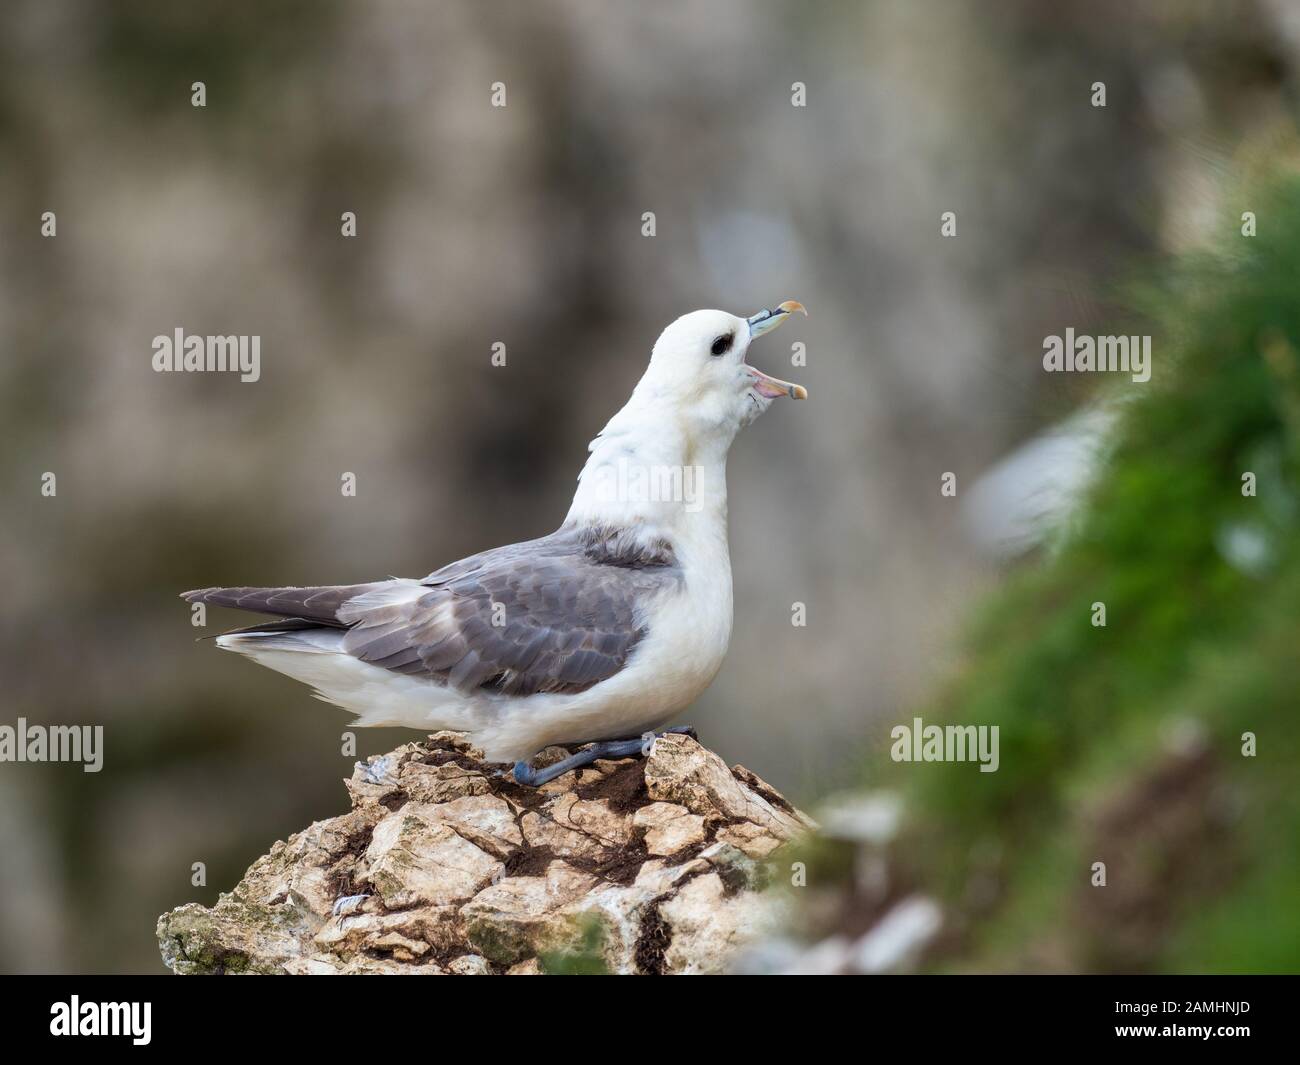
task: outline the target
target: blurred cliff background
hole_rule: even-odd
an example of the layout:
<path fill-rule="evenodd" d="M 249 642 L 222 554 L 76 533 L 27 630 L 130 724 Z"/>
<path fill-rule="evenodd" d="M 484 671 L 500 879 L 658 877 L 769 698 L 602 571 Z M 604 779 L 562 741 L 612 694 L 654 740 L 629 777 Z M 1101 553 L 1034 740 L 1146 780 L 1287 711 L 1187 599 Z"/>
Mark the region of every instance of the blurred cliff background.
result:
<path fill-rule="evenodd" d="M 300 685 L 198 643 L 178 591 L 207 584 L 318 583 L 421 574 L 477 549 L 546 533 L 563 517 L 588 441 L 627 396 L 664 324 L 701 305 L 746 312 L 798 297 L 812 314 L 755 351 L 755 363 L 808 385 L 811 403 L 777 408 L 738 442 L 729 472 L 737 619 L 727 666 L 690 718 L 706 743 L 805 802 L 888 765 L 888 727 L 911 716 L 970 653 L 958 638 L 972 606 L 1043 559 L 995 550 L 961 494 L 1005 457 L 1117 383 L 1041 372 L 1042 337 L 1059 332 L 1134 332 L 1127 294 L 1147 263 L 1239 237 L 1244 189 L 1293 160 L 1300 17 L 1285 0 L 1231 3 L 592 3 L 292 3 L 237 5 L 30 0 L 9 5 L 0 46 L 0 552 L 7 598 L 0 622 L 5 722 L 104 724 L 106 767 L 0 765 L 0 970 L 162 971 L 152 932 L 157 913 L 189 900 L 210 904 L 271 841 L 342 808 L 346 714 L 314 701 Z M 153 373 L 151 338 L 175 330 L 262 336 L 262 379 Z M 1052 706 L 1048 687 L 1006 687 L 1005 700 L 1072 736 L 1107 690 L 1081 688 Z M 1028 951 L 1023 928 L 984 964 L 1114 967 L 1113 952 Z M 1086 686 L 1090 646 L 1078 640 L 1041 668 Z M 1139 968 L 1160 958 L 1140 922 L 1121 964 Z M 359 733 L 359 756 L 393 747 L 396 735 Z M 1140 522 L 1153 537 L 1181 535 L 1159 512 Z M 940 236 L 941 212 L 957 213 L 957 237 Z M 43 472 L 58 473 L 58 497 L 39 494 Z M 807 344 L 807 367 L 788 366 L 793 342 Z M 340 495 L 342 472 L 357 473 L 357 498 Z M 958 501 L 939 495 L 947 471 L 957 474 Z M 207 887 L 191 887 L 191 863 L 207 863 Z M 57 238 L 40 236 L 44 211 L 57 213 Z M 342 212 L 357 213 L 357 237 L 340 235 Z M 206 83 L 207 107 L 191 107 L 192 82 Z M 1055 749 L 1026 748 L 1049 774 Z M 791 626 L 792 603 L 806 603 L 807 627 Z M 807 107 L 791 106 L 792 83 L 806 84 Z M 1092 107 L 1093 82 L 1106 83 L 1107 107 Z M 490 364 L 495 341 L 507 344 L 507 366 Z M 656 213 L 657 235 L 642 237 L 643 212 Z M 1004 807 L 969 804 L 994 824 Z M 1260 667 L 1285 687 L 1281 659 Z M 236 621 L 213 611 L 207 633 Z M 489 106 L 499 80 L 509 106 Z"/>

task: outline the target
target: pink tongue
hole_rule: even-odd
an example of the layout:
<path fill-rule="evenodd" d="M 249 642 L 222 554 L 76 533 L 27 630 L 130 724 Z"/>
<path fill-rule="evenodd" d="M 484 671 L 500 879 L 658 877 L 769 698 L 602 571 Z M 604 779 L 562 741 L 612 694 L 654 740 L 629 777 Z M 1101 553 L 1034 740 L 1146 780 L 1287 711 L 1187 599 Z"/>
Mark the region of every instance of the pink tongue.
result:
<path fill-rule="evenodd" d="M 785 389 L 776 386 L 768 380 L 762 377 L 757 377 L 755 385 L 757 391 L 763 396 L 767 398 L 778 398 L 786 395 Z"/>

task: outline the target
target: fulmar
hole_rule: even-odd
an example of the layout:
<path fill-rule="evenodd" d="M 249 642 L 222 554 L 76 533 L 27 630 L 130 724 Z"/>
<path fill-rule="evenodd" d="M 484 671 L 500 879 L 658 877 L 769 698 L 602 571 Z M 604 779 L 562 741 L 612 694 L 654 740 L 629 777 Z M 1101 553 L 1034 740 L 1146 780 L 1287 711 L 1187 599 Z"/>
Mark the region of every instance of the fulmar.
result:
<path fill-rule="evenodd" d="M 732 580 L 727 531 L 726 459 L 735 436 L 781 397 L 806 398 L 805 388 L 765 375 L 746 360 L 751 342 L 805 309 L 794 300 L 744 319 L 718 310 L 696 310 L 668 325 L 654 346 L 648 366 L 628 401 L 592 441 L 571 507 L 560 529 L 542 538 L 489 550 L 442 567 L 421 580 L 393 578 L 360 584 L 307 587 L 215 587 L 184 592 L 183 599 L 276 616 L 280 619 L 219 635 L 217 645 L 312 686 L 317 696 L 357 714 L 355 724 L 466 732 L 490 761 L 512 762 L 516 781 L 535 786 L 598 758 L 632 756 L 702 693 L 721 668 L 733 627 Z M 591 745 L 556 764 L 534 770 L 528 759 L 551 744 Z"/>

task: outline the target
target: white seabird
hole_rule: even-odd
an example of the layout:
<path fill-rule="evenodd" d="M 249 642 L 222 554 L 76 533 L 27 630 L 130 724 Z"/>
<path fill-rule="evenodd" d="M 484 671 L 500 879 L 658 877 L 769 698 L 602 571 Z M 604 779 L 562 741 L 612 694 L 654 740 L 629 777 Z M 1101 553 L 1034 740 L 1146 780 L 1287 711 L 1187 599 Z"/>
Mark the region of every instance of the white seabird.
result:
<path fill-rule="evenodd" d="M 284 619 L 221 635 L 217 645 L 312 686 L 317 697 L 356 713 L 356 724 L 467 732 L 490 761 L 515 761 L 520 782 L 539 784 L 565 769 L 530 770 L 525 760 L 548 745 L 623 740 L 658 730 L 694 701 L 718 673 L 731 636 L 733 609 L 727 530 L 726 458 L 735 436 L 780 397 L 807 398 L 805 388 L 767 376 L 746 361 L 750 341 L 776 328 L 803 305 L 791 300 L 745 319 L 717 310 L 699 310 L 677 319 L 662 334 L 630 399 L 592 441 L 571 507 L 561 527 L 549 536 L 480 553 L 437 570 L 422 580 L 392 579 L 350 586 L 209 588 L 182 593 L 184 599 L 280 616 Z M 564 769 L 612 754 L 630 754 L 639 740 L 602 744 L 565 761 Z"/>

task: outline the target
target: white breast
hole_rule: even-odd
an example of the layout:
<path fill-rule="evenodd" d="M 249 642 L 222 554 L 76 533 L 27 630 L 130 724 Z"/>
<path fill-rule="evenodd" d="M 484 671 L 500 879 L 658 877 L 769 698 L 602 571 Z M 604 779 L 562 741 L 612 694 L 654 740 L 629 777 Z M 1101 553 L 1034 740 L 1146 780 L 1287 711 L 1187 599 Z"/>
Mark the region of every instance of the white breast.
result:
<path fill-rule="evenodd" d="M 699 514 L 702 526 L 710 525 L 707 536 L 680 538 L 675 545 L 685 578 L 680 586 L 662 593 L 647 606 L 644 622 L 649 631 L 617 674 L 582 693 L 533 695 L 525 699 L 494 698 L 492 708 L 482 716 L 474 738 L 491 758 L 503 760 L 526 757 L 546 745 L 632 737 L 660 728 L 692 704 L 709 685 L 722 665 L 730 639 L 733 618 L 731 570 L 724 522 L 705 522 Z"/>

